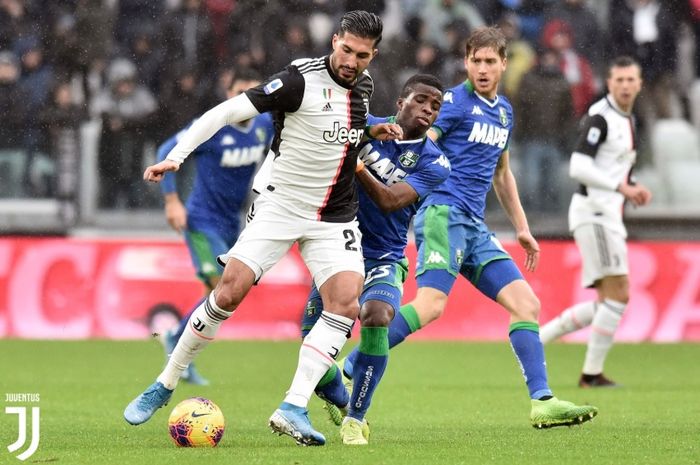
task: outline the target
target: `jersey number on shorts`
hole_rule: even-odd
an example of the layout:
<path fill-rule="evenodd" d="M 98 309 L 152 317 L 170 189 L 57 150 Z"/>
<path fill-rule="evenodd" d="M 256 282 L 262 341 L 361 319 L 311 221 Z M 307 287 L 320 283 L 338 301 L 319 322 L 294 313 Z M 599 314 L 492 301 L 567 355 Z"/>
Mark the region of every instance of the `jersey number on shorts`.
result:
<path fill-rule="evenodd" d="M 366 285 L 372 281 L 376 279 L 383 278 L 389 275 L 391 270 L 391 265 L 381 265 L 371 269 L 367 272 L 366 277 L 364 284 Z"/>
<path fill-rule="evenodd" d="M 357 242 L 356 237 L 354 231 L 350 229 L 347 229 L 343 231 L 344 238 L 348 240 L 345 244 L 345 250 L 354 251 L 358 251 L 357 247 L 354 244 Z"/>

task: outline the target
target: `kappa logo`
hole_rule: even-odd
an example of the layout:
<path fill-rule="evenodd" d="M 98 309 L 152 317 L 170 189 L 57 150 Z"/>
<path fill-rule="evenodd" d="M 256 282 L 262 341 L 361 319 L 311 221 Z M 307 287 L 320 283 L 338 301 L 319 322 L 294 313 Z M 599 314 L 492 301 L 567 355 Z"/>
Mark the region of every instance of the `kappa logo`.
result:
<path fill-rule="evenodd" d="M 433 164 L 437 164 L 442 167 L 447 169 L 451 169 L 451 165 L 449 161 L 445 155 L 441 154 L 436 160 L 431 163 Z"/>
<path fill-rule="evenodd" d="M 440 263 L 445 264 L 447 263 L 443 256 L 438 252 L 436 251 L 431 251 L 429 256 L 427 260 L 426 259 L 426 264 L 438 264 Z"/>
<path fill-rule="evenodd" d="M 453 94 L 452 92 L 448 92 L 444 94 L 443 99 L 443 103 L 453 103 Z"/>
<path fill-rule="evenodd" d="M 7 450 L 12 453 L 24 446 L 27 441 L 27 429 L 28 427 L 27 414 L 29 407 L 23 406 L 5 406 L 5 414 L 13 414 L 18 416 L 18 436 L 15 442 L 7 446 Z M 23 452 L 16 456 L 17 459 L 24 461 L 35 453 L 38 448 L 40 440 L 40 409 L 37 405 L 31 408 L 31 437 L 29 447 Z M 39 402 L 39 394 L 6 394 L 6 401 L 11 402 L 18 402 L 22 401 Z"/>
<path fill-rule="evenodd" d="M 471 114 L 474 115 L 479 115 L 483 116 L 484 114 L 480 107 L 478 105 L 474 105 Z"/>

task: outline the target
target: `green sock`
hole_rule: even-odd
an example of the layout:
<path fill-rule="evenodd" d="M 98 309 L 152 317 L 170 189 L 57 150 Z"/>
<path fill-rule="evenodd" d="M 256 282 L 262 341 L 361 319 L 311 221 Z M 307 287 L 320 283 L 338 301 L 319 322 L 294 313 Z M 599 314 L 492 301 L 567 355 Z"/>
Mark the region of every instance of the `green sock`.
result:
<path fill-rule="evenodd" d="M 338 369 L 337 365 L 334 362 L 318 383 L 317 388 L 323 387 L 324 386 L 328 384 L 332 381 L 334 380 L 336 373 Z"/>
<path fill-rule="evenodd" d="M 370 355 L 374 355 L 378 356 L 387 355 L 389 351 L 388 334 L 388 327 L 361 327 L 361 338 L 359 346 L 359 352 Z"/>

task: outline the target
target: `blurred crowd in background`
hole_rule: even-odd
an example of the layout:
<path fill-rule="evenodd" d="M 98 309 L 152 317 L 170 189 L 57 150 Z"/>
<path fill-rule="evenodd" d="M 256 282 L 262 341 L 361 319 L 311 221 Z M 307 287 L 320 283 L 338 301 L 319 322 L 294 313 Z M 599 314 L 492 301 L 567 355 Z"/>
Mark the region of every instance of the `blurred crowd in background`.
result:
<path fill-rule="evenodd" d="M 639 174 L 655 192 L 657 203 L 675 208 L 700 197 L 700 149 L 697 142 L 700 125 L 700 0 L 213 0 L 0 0 L 0 199 L 37 198 L 77 199 L 82 179 L 93 177 L 97 209 L 160 208 L 159 190 L 140 181 L 143 168 L 154 161 L 155 147 L 198 115 L 224 99 L 224 91 L 238 67 L 251 67 L 268 76 L 296 58 L 321 56 L 330 52 L 330 38 L 343 11 L 365 8 L 382 16 L 386 26 L 379 54 L 370 67 L 377 88 L 370 110 L 376 115 L 394 114 L 397 94 L 405 78 L 416 72 L 436 74 L 449 87 L 465 80 L 463 65 L 465 39 L 473 28 L 487 24 L 499 24 L 509 39 L 508 68 L 500 90 L 514 105 L 517 121 L 511 149 L 515 172 L 527 211 L 563 214 L 575 186 L 566 178 L 567 162 L 576 137 L 576 129 L 589 104 L 604 95 L 606 65 L 610 58 L 624 54 L 638 59 L 644 71 L 644 90 L 635 109 L 639 124 Z"/>

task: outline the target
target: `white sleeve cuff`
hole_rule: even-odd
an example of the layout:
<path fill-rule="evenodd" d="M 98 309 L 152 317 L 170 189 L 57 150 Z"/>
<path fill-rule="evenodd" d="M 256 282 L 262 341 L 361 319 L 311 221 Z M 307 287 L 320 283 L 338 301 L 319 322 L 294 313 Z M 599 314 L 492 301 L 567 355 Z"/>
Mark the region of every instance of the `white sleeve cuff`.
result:
<path fill-rule="evenodd" d="M 227 125 L 247 120 L 259 114 L 250 100 L 245 94 L 241 94 L 233 98 L 225 101 L 205 113 L 196 121 L 189 128 L 180 138 L 176 146 L 171 150 L 166 159 L 180 163 L 184 161 L 190 153 L 194 151 L 197 147 L 206 141 L 222 128 Z"/>

